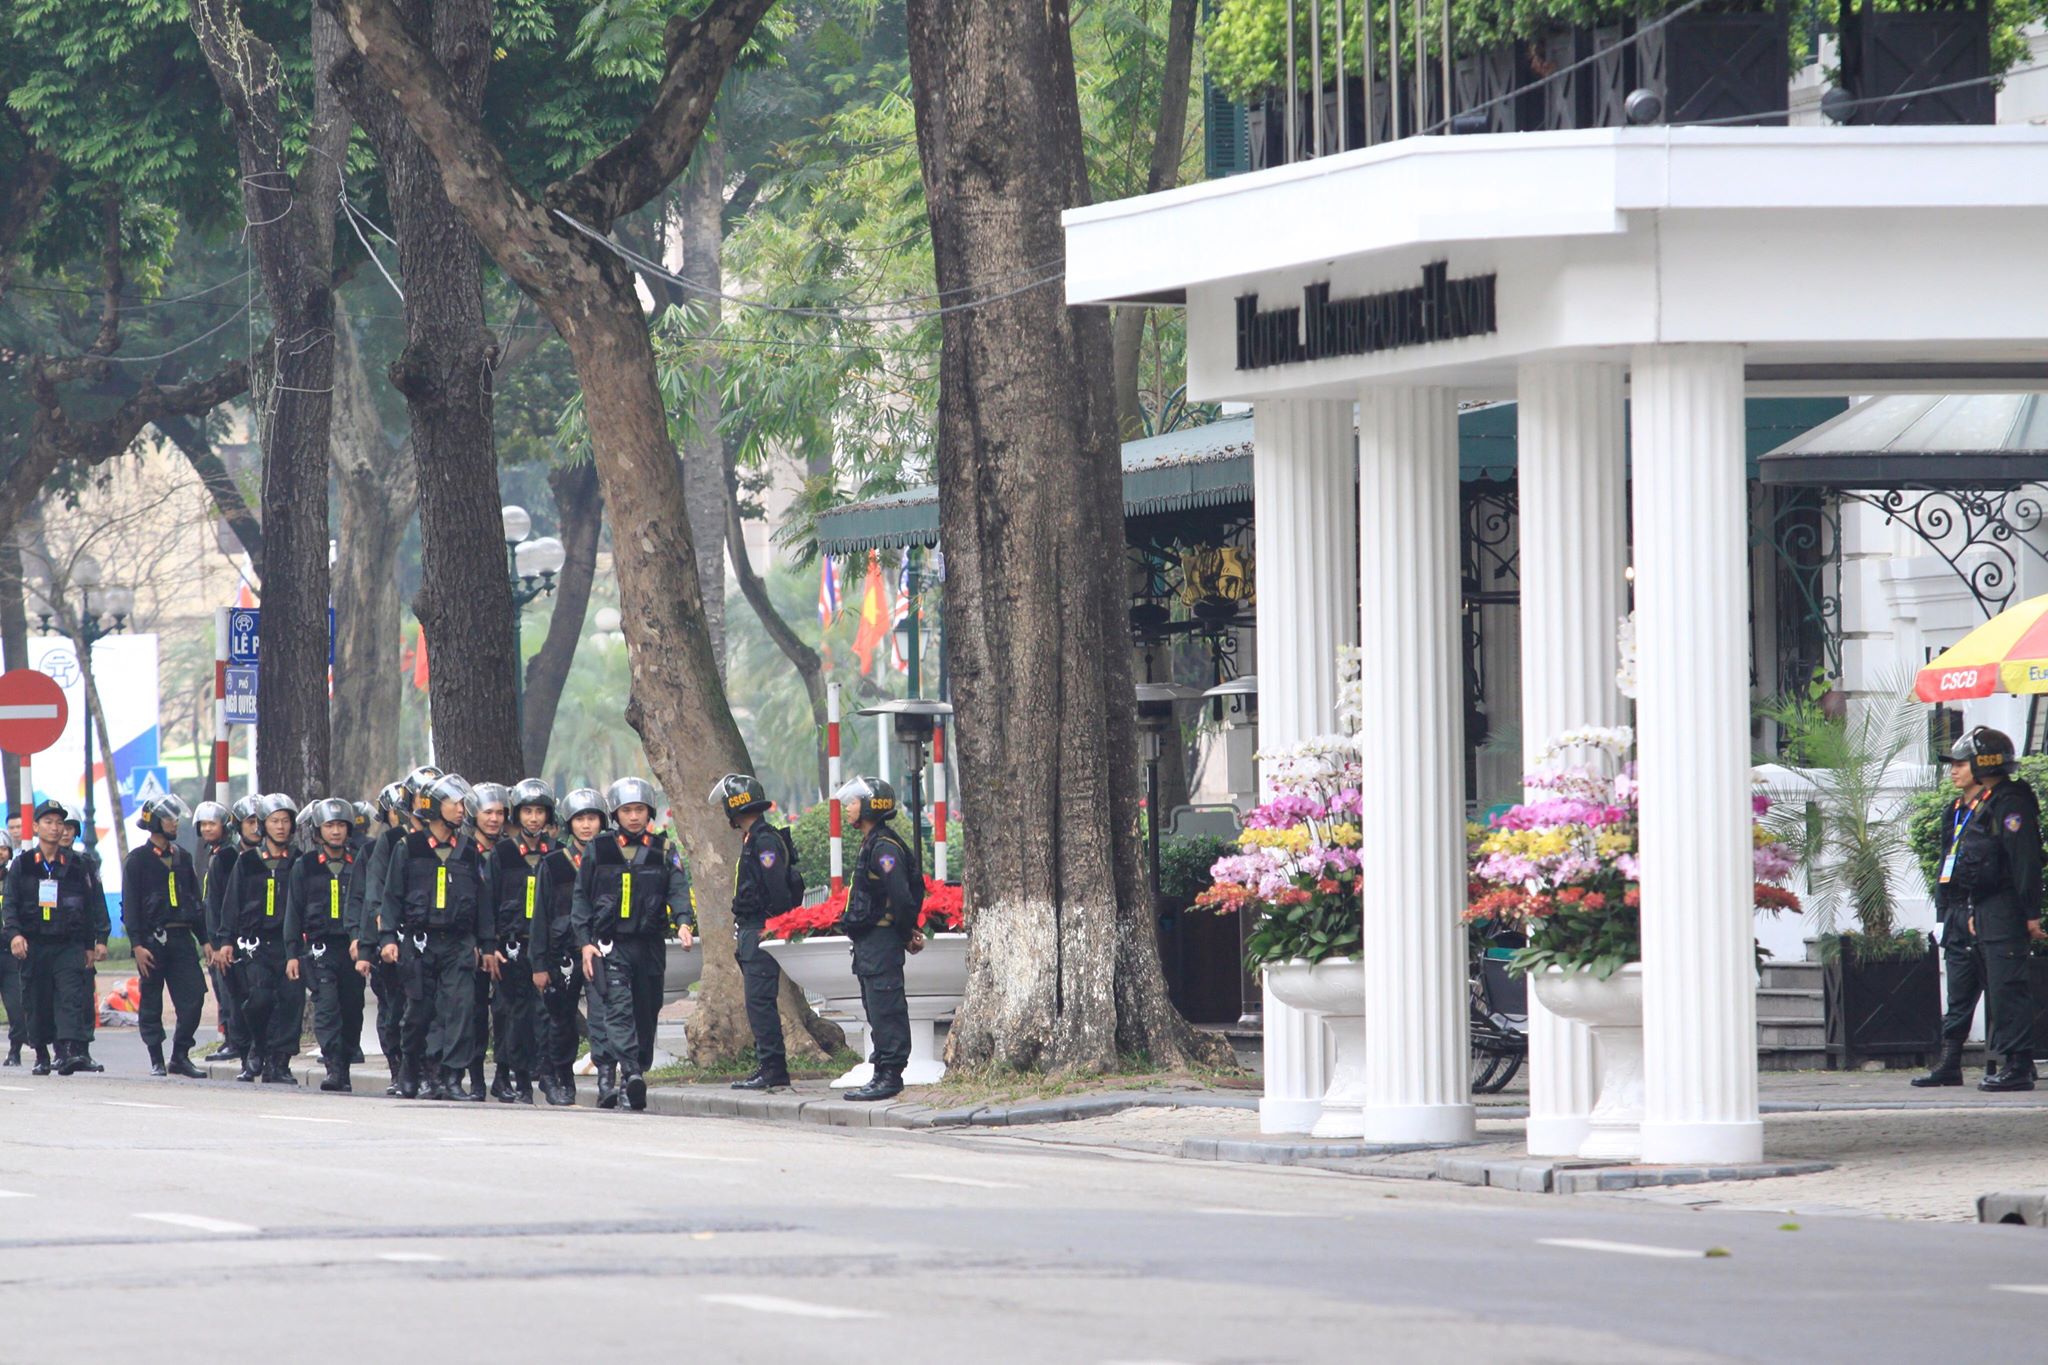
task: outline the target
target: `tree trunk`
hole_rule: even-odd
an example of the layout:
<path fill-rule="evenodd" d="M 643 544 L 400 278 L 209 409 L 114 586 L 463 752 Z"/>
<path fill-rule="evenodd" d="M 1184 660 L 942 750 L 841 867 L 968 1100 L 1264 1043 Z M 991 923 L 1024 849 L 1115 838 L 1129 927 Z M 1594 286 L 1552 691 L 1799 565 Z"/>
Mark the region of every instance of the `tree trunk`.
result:
<path fill-rule="evenodd" d="M 156 427 L 177 446 L 211 497 L 216 510 L 235 536 L 250 559 L 254 576 L 261 584 L 263 568 L 263 541 L 260 520 L 248 504 L 241 490 L 205 433 L 203 422 L 182 416 L 166 416 L 155 422 Z"/>
<path fill-rule="evenodd" d="M 704 349 L 703 376 L 683 452 L 685 489 L 699 580 L 704 592 L 706 624 L 722 676 L 725 668 L 726 498 L 723 449 L 719 429 L 722 413 L 718 354 L 708 346 Z M 706 291 L 690 298 L 692 330 L 710 334 L 718 325 L 722 309 L 714 291 L 722 291 L 723 192 L 724 170 L 723 144 L 715 139 L 700 143 L 692 165 L 681 184 L 677 205 L 683 245 L 683 265 L 677 273 Z"/>
<path fill-rule="evenodd" d="M 603 521 L 603 502 L 595 464 L 583 462 L 551 469 L 548 480 L 555 502 L 566 561 L 557 577 L 549 628 L 541 647 L 528 662 L 522 722 L 526 771 L 535 775 L 545 772 L 551 735 L 560 700 L 582 633 L 591 593 Z"/>
<path fill-rule="evenodd" d="M 390 366 L 390 381 L 407 399 L 420 514 L 423 578 L 413 608 L 432 649 L 430 697 L 436 761 L 474 781 L 515 782 L 526 776 L 514 690 L 521 662 L 514 653 L 514 606 L 506 559 L 492 420 L 492 377 L 497 347 L 484 322 L 480 252 L 475 237 L 444 194 L 439 169 L 386 90 L 350 81 L 342 94 L 378 150 L 395 225 L 407 338 L 403 354 Z M 451 95 L 473 114 L 481 108 L 492 53 L 491 0 L 406 0 L 401 8 L 416 34 L 431 35 L 432 50 L 451 81 Z"/>
<path fill-rule="evenodd" d="M 328 704 L 329 608 L 328 520 L 329 432 L 336 351 L 333 308 L 334 215 L 351 125 L 324 74 L 347 46 L 332 18 L 316 8 L 311 15 L 314 94 L 308 139 L 296 177 L 288 170 L 284 73 L 274 50 L 244 27 L 237 0 L 191 0 L 191 25 L 235 127 L 247 236 L 275 326 L 267 390 L 256 395 L 264 463 L 261 521 L 265 545 L 262 665 L 259 682 L 259 785 L 305 798 L 328 789 L 330 746 Z"/>
<path fill-rule="evenodd" d="M 1124 614 L 1120 460 L 1109 381 L 1110 323 L 1101 311 L 1067 309 L 1056 285 L 948 313 L 943 324 L 938 442 L 942 540 L 946 548 L 950 678 L 957 704 L 963 822 L 977 833 L 966 885 L 972 925 L 967 993 L 947 1041 L 952 1063 L 1101 1072 L 1138 1053 L 1160 1066 L 1222 1057 L 1222 1042 L 1198 1035 L 1170 1006 L 1160 968 L 1139 821 L 1133 680 Z M 1065 249 L 1059 213 L 1088 199 L 1065 0 L 908 0 L 908 28 L 919 144 L 940 291 L 952 300 L 991 295 Z"/>
<path fill-rule="evenodd" d="M 405 680 L 398 657 L 404 620 L 394 569 L 417 498 L 410 451 L 391 442 L 384 432 L 354 332 L 343 308 L 336 307 L 341 349 L 337 367 L 332 446 L 341 506 L 334 588 L 337 630 L 333 717 L 333 790 L 358 800 L 403 775 L 397 722 Z"/>
<path fill-rule="evenodd" d="M 1147 194 L 1173 188 L 1178 178 L 1185 134 L 1194 41 L 1198 12 L 1197 0 L 1172 0 L 1167 21 L 1167 38 L 1161 78 L 1159 117 L 1147 175 Z M 1138 439 L 1146 433 L 1139 387 L 1141 346 L 1148 310 L 1138 305 L 1122 305 L 1114 310 L 1112 342 L 1113 368 L 1118 429 L 1122 441 Z"/>
<path fill-rule="evenodd" d="M 746 601 L 756 614 L 767 634 L 797 671 L 805 687 L 817 734 L 818 788 L 825 797 L 829 771 L 826 738 L 828 703 L 822 660 L 776 610 L 765 582 L 752 567 L 746 544 L 739 495 L 739 485 L 733 443 L 722 442 L 727 521 L 727 538 L 731 551 L 731 563 Z"/>

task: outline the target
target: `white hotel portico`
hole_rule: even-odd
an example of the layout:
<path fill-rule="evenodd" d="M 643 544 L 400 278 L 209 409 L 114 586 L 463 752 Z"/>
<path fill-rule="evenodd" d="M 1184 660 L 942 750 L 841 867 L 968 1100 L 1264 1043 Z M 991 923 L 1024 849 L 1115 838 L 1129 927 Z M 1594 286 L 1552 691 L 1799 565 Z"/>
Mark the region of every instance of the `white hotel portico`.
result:
<path fill-rule="evenodd" d="M 2021 392 L 2048 388 L 2048 131 L 2028 126 L 1624 129 L 1414 138 L 1068 213 L 1068 298 L 1077 305 L 1137 301 L 1186 305 L 1190 398 L 1251 402 L 1258 437 L 1260 745 L 1276 748 L 1330 729 L 1330 643 L 1358 639 L 1371 755 L 1386 755 L 1388 779 L 1365 792 L 1366 1141 L 1451 1142 L 1471 1135 L 1461 924 L 1465 887 L 1457 408 L 1470 399 L 1517 399 L 1521 522 L 1521 730 L 1527 750 L 1569 727 L 1622 721 L 1613 642 L 1632 564 L 1637 629 L 1647 1161 L 1720 1164 L 1761 1158 L 1751 907 L 1749 541 L 1743 406 L 1748 395 Z M 1540 1016 L 1531 1020 L 1531 1153 L 1575 1151 L 1592 1093 L 1591 1048 L 1574 1027 Z M 1321 1052 L 1313 1025 L 1268 1006 L 1266 1052 L 1269 1078 Z M 1349 519 L 1316 514 L 1357 490 L 1356 580 Z M 1282 596 L 1271 585 L 1313 580 L 1336 590 Z"/>

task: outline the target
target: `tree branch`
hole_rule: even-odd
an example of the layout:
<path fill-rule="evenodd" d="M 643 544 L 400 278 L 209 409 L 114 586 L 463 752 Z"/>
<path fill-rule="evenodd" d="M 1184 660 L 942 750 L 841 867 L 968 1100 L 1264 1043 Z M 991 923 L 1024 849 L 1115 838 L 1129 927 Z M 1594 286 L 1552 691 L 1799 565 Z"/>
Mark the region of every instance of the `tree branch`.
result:
<path fill-rule="evenodd" d="M 0 190 L 0 298 L 4 298 L 9 288 L 19 251 L 38 219 L 60 168 L 60 162 L 56 156 L 40 148 L 33 148 L 20 162 L 11 167 Z"/>
<path fill-rule="evenodd" d="M 216 509 L 232 530 L 249 556 L 258 584 L 263 580 L 263 542 L 260 520 L 256 511 L 249 506 L 238 484 L 208 439 L 200 422 L 187 414 L 163 414 L 153 424 L 179 448 L 211 497 Z"/>

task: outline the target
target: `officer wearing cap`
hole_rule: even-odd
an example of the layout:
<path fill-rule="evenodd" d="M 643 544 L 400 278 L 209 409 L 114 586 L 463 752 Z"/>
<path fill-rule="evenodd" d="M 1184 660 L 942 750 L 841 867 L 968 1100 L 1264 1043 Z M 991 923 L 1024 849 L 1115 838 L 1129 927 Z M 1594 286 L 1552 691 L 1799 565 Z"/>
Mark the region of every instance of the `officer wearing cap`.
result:
<path fill-rule="evenodd" d="M 8 865 L 4 903 L 4 932 L 11 955 L 23 966 L 25 1007 L 38 1057 L 35 1074 L 50 1074 L 44 1049 L 55 1048 L 55 1069 L 62 1075 L 104 1070 L 89 1054 L 95 1023 L 94 965 L 105 957 L 110 925 L 104 892 L 96 868 L 64 841 L 67 808 L 53 800 L 45 800 L 33 811 L 37 843 L 18 852 Z"/>
<path fill-rule="evenodd" d="M 852 941 L 853 970 L 860 984 L 871 1037 L 873 1074 L 868 1083 L 847 1093 L 848 1100 L 873 1101 L 900 1095 L 911 1048 L 904 971 L 905 953 L 920 951 L 923 943 L 919 928 L 923 881 L 918 859 L 890 822 L 897 808 L 893 787 L 876 777 L 856 777 L 836 793 L 843 810 L 850 810 L 864 838 L 848 884 L 848 900 L 839 925 Z"/>
<path fill-rule="evenodd" d="M 492 852 L 495 892 L 495 939 L 501 964 L 492 995 L 493 1046 L 497 1067 L 490 1093 L 502 1102 L 534 1103 L 534 1075 L 538 1064 L 540 993 L 550 976 L 535 949 L 545 943 L 553 883 L 545 864 L 555 847 L 551 832 L 556 802 L 551 786 L 541 779 L 526 779 L 513 788 L 509 797 L 514 824 Z"/>
<path fill-rule="evenodd" d="M 28 1023 L 24 999 L 20 964 L 0 943 L 0 1008 L 4 1008 L 8 1019 L 8 1048 L 0 1066 L 20 1067 L 22 1047 L 29 1042 Z M 16 850 L 12 836 L 6 828 L 6 813 L 0 810 L 0 869 L 11 862 Z M 0 921 L 4 919 L 7 876 L 0 870 Z"/>
<path fill-rule="evenodd" d="M 441 1100 L 461 1099 L 460 1072 L 474 1052 L 475 974 L 479 965 L 479 944 L 488 940 L 492 925 L 485 868 L 474 841 L 462 831 L 472 787 L 456 773 L 436 777 L 418 796 L 414 810 L 422 826 L 394 847 L 389 858 L 379 952 L 385 962 L 401 965 L 407 1000 L 402 1048 L 405 1077 L 399 1093 Z"/>
<path fill-rule="evenodd" d="M 283 937 L 289 953 L 286 976 L 311 991 L 314 1007 L 314 1029 L 325 1071 L 320 1090 L 331 1093 L 351 1091 L 349 1070 L 362 1026 L 364 981 L 348 958 L 351 934 L 359 919 L 358 900 L 362 893 L 355 855 L 350 846 L 355 813 L 347 801 L 330 797 L 308 806 L 306 820 L 315 832 L 315 844 L 295 861 L 290 872 Z"/>
<path fill-rule="evenodd" d="M 731 907 L 735 930 L 735 955 L 743 980 L 746 1015 L 754 1039 L 757 1064 L 752 1074 L 731 1084 L 733 1089 L 762 1091 L 790 1086 L 778 1001 L 783 976 L 776 960 L 759 946 L 767 919 L 800 905 L 802 881 L 795 877 L 794 845 L 764 818 L 771 805 L 764 785 L 752 775 L 732 773 L 721 778 L 709 792 L 708 803 L 725 814 L 731 827 L 743 834 L 735 866 Z"/>
<path fill-rule="evenodd" d="M 232 949 L 219 946 L 229 934 L 224 908 L 226 887 L 233 870 L 243 853 L 260 846 L 262 836 L 261 821 L 255 809 L 258 796 L 251 794 L 234 803 L 229 812 L 230 830 L 212 847 L 202 873 L 202 894 L 206 908 L 206 936 L 208 965 L 213 977 L 223 1045 L 212 1054 L 213 1061 L 243 1060 L 252 1054 L 238 975 L 231 971 Z"/>
<path fill-rule="evenodd" d="M 188 1056 L 195 1038 L 207 989 L 197 939 L 205 930 L 205 906 L 192 857 L 174 841 L 187 814 L 184 802 L 172 794 L 144 802 L 136 820 L 148 839 L 131 850 L 123 865 L 123 915 L 141 981 L 139 1031 L 148 1053 L 152 1076 L 204 1077 Z M 164 1053 L 163 1003 L 167 985 L 177 1019 L 168 1065 Z"/>
<path fill-rule="evenodd" d="M 1943 1054 L 1935 1070 L 1915 1085 L 1961 1085 L 1961 1052 L 1980 989 L 1987 1000 L 1988 1049 L 2001 1063 L 1977 1088 L 1988 1091 L 2032 1090 L 2036 1080 L 2032 1054 L 2033 1007 L 2028 968 L 2031 940 L 2042 937 L 2043 851 L 2038 799 L 2029 784 L 2018 779 L 2014 744 L 2004 733 L 1980 725 L 1961 738 L 1950 752 L 1950 776 L 1958 794 L 1948 813 L 1946 845 L 1937 888 L 1949 1005 L 1942 1029 Z"/>
<path fill-rule="evenodd" d="M 594 987 L 593 1017 L 601 1007 L 607 1039 L 616 1058 L 616 1079 L 608 1063 L 599 1061 L 599 1107 L 616 1108 L 622 1096 L 630 1109 L 646 1108 L 645 1072 L 653 1057 L 655 1022 L 662 1004 L 667 939 L 675 935 L 687 948 L 694 938 L 695 916 L 689 876 L 681 856 L 660 831 L 651 828 L 656 799 L 652 785 L 637 777 L 615 781 L 606 793 L 614 828 L 595 842 L 579 870 L 572 907 L 572 924 L 586 978 Z"/>
<path fill-rule="evenodd" d="M 551 882 L 545 930 L 536 930 L 538 964 L 547 966 L 547 980 L 542 990 L 542 1090 L 551 1105 L 572 1105 L 577 1097 L 573 1069 L 578 1053 L 578 1002 L 587 992 L 572 921 L 575 883 L 591 846 L 603 832 L 608 811 L 601 793 L 588 787 L 570 790 L 555 811 L 563 826 L 560 838 L 544 863 Z M 617 1067 L 603 1028 L 603 1011 L 592 1003 L 587 1022 L 593 1065 Z"/>
<path fill-rule="evenodd" d="M 263 832 L 261 845 L 243 852 L 232 868 L 224 892 L 216 950 L 226 952 L 250 1038 L 237 1082 L 297 1085 L 288 1065 L 298 1046 L 303 1008 L 303 990 L 285 969 L 290 953 L 283 934 L 290 873 L 295 857 L 296 802 L 285 793 L 265 793 L 253 805 Z"/>

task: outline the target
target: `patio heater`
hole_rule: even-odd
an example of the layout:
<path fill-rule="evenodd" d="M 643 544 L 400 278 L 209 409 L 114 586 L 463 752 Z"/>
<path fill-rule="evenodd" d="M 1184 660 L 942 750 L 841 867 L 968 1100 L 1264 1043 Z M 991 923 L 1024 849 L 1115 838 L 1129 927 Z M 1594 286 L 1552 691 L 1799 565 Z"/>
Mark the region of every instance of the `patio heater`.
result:
<path fill-rule="evenodd" d="M 952 715 L 954 709 L 947 703 L 929 699 L 912 697 L 892 699 L 858 711 L 863 716 L 889 716 L 905 778 L 912 817 L 913 846 L 922 866 L 923 856 L 923 772 L 937 722 Z"/>
<path fill-rule="evenodd" d="M 1150 894 L 1156 932 L 1169 928 L 1160 900 L 1160 839 L 1164 814 L 1160 808 L 1159 767 L 1169 736 L 1177 736 L 1177 706 L 1182 702 L 1200 698 L 1204 694 L 1197 688 L 1148 681 L 1135 685 L 1139 736 L 1146 775 L 1147 847 Z M 1174 980 L 1185 990 L 1185 942 L 1176 918 L 1171 927 L 1173 938 Z"/>
<path fill-rule="evenodd" d="M 1232 727 L 1248 727 L 1256 723 L 1258 683 L 1256 674 L 1244 674 L 1207 690 L 1201 695 L 1215 707 L 1216 719 L 1227 722 Z M 1246 968 L 1241 975 L 1241 1026 L 1249 1027 L 1263 1021 L 1263 993 L 1255 973 Z M 1243 959 L 1245 941 L 1249 933 L 1248 916 L 1239 914 L 1240 963 Z"/>

